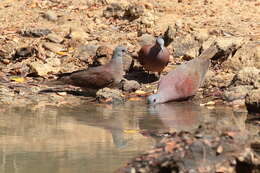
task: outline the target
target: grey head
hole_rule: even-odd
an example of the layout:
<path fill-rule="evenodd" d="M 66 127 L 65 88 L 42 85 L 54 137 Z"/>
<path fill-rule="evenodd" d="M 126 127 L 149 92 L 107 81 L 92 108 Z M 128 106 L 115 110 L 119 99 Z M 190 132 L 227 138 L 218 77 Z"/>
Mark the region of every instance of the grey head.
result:
<path fill-rule="evenodd" d="M 121 46 L 118 46 L 114 49 L 112 58 L 115 59 L 113 58 L 122 57 L 126 52 L 127 54 L 127 48 L 123 46 L 119 45 Z"/>
<path fill-rule="evenodd" d="M 156 40 L 156 45 L 160 46 L 161 50 L 163 50 L 164 46 L 164 41 L 162 37 L 158 37 Z"/>
<path fill-rule="evenodd" d="M 160 98 L 159 94 L 152 94 L 154 95 L 150 95 L 147 99 L 147 103 L 151 105 L 154 105 L 160 103 Z"/>

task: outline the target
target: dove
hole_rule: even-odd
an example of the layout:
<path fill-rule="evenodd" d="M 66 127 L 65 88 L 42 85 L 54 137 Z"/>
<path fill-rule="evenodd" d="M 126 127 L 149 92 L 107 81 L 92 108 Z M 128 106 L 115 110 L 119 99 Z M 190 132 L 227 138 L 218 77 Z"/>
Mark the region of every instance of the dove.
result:
<path fill-rule="evenodd" d="M 75 86 L 80 87 L 85 90 L 97 90 L 106 87 L 113 87 L 118 85 L 122 79 L 124 74 L 123 69 L 122 59 L 123 55 L 127 52 L 126 48 L 122 46 L 118 46 L 114 49 L 113 53 L 112 58 L 107 64 L 100 66 L 94 67 L 90 67 L 84 70 L 81 70 L 70 73 L 66 73 L 60 74 L 58 79 L 54 81 L 50 81 L 51 84 L 57 85 L 61 85 L 66 84 Z"/>
<path fill-rule="evenodd" d="M 159 37 L 156 40 L 155 44 L 147 45 L 145 45 L 139 50 L 137 59 L 142 66 L 143 66 L 145 70 L 153 72 L 158 72 L 159 76 L 163 70 L 167 65 L 169 61 L 169 58 L 170 54 L 167 48 L 165 47 L 164 46 L 164 42 L 163 38 Z"/>
<path fill-rule="evenodd" d="M 147 99 L 148 104 L 152 104 L 153 105 L 166 102 L 173 101 L 182 100 L 194 95 L 202 84 L 205 78 L 206 73 L 208 70 L 210 63 L 210 59 L 218 52 L 218 48 L 215 44 L 204 51 L 200 56 L 178 66 L 166 75 L 161 77 L 159 81 L 157 93 L 149 96 Z"/>

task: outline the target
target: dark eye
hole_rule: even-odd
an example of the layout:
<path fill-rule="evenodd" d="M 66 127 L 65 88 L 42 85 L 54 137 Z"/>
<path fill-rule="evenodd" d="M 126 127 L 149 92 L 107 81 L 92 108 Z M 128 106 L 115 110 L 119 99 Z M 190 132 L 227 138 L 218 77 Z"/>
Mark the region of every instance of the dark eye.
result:
<path fill-rule="evenodd" d="M 156 99 L 153 99 L 153 102 L 156 102 Z"/>

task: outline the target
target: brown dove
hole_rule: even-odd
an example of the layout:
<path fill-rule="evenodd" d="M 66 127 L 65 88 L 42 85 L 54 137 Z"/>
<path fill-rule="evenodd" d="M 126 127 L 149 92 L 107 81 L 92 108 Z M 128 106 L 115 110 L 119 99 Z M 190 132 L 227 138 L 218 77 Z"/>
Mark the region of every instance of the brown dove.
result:
<path fill-rule="evenodd" d="M 89 67 L 89 68 L 85 70 L 81 70 L 70 73 L 66 73 L 60 74 L 58 79 L 55 81 L 51 81 L 51 84 L 59 85 L 62 84 L 67 84 L 80 87 L 85 90 L 92 89 L 97 90 L 106 87 L 111 87 L 116 85 L 119 84 L 123 77 L 124 71 L 123 73 L 123 69 L 122 58 L 123 54 L 127 52 L 126 48 L 122 46 L 119 46 L 114 49 L 113 53 L 112 58 L 109 63 L 106 64 L 101 66 L 93 67 Z"/>
<path fill-rule="evenodd" d="M 159 36 L 156 40 L 155 44 L 149 45 L 144 45 L 140 50 L 138 53 L 138 55 L 137 59 L 142 66 L 143 66 L 145 70 L 153 72 L 158 72 L 159 75 L 167 65 L 169 61 L 169 58 L 170 54 L 167 48 L 165 47 L 164 46 L 164 40 L 160 37 Z"/>

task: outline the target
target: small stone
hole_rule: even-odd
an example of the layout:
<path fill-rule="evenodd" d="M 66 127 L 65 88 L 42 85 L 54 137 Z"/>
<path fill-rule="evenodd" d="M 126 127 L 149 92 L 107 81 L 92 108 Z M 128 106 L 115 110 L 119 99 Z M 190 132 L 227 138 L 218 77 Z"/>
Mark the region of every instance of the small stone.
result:
<path fill-rule="evenodd" d="M 173 51 L 173 56 L 176 57 L 183 57 L 188 60 L 192 59 L 198 56 L 200 51 L 201 47 L 200 43 L 191 35 L 186 35 L 188 36 L 177 37 L 179 38 L 174 39 L 172 43 Z"/>
<path fill-rule="evenodd" d="M 254 67 L 245 67 L 241 69 L 234 78 L 233 81 L 235 85 L 252 85 L 257 88 L 260 88 L 260 70 Z"/>
<path fill-rule="evenodd" d="M 65 92 L 57 92 L 58 95 L 62 96 L 66 96 L 68 94 Z"/>
<path fill-rule="evenodd" d="M 222 146 L 218 146 L 217 149 L 217 153 L 220 154 L 224 151 L 223 147 Z"/>
<path fill-rule="evenodd" d="M 245 101 L 248 112 L 255 113 L 260 113 L 260 88 L 253 90 L 249 92 L 246 96 L 246 97 Z"/>
<path fill-rule="evenodd" d="M 83 61 L 87 62 L 88 64 L 92 64 L 93 62 L 93 58 L 95 55 L 98 48 L 98 46 L 90 44 L 85 45 L 79 47 L 79 49 L 78 47 L 74 53 L 74 56 Z"/>
<path fill-rule="evenodd" d="M 232 87 L 231 87 L 227 90 L 224 92 L 224 96 L 226 100 L 230 102 L 236 100 L 245 99 L 245 97 L 250 90 L 252 90 L 253 87 L 252 86 L 244 85 L 246 86 L 241 85 L 240 86 Z"/>
<path fill-rule="evenodd" d="M 31 47 L 23 47 L 18 49 L 17 49 L 13 57 L 13 60 L 18 60 L 18 59 L 20 60 L 25 58 L 28 57 L 32 56 L 35 52 L 35 49 Z"/>
<path fill-rule="evenodd" d="M 137 19 L 141 17 L 144 13 L 144 6 L 140 4 L 133 4 L 129 6 L 127 10 L 125 15 L 131 20 Z"/>
<path fill-rule="evenodd" d="M 110 4 L 109 4 L 107 8 L 103 11 L 103 16 L 107 18 L 112 17 L 116 18 L 120 18 L 124 16 L 125 12 L 125 6 L 124 8 L 123 4 L 117 3 L 112 3 Z"/>
<path fill-rule="evenodd" d="M 155 42 L 155 37 L 149 34 L 143 34 L 142 36 L 138 38 L 139 45 L 141 46 L 141 47 L 145 45 L 154 44 Z"/>
<path fill-rule="evenodd" d="M 108 103 L 122 103 L 124 102 L 124 98 L 120 90 L 116 89 L 107 88 L 103 88 L 103 89 L 98 90 L 96 94 L 96 99 L 97 97 L 98 101 Z"/>
<path fill-rule="evenodd" d="M 175 38 L 177 33 L 177 29 L 172 27 L 172 26 L 169 25 L 167 29 L 164 34 L 163 38 L 165 43 L 165 47 L 166 47 L 172 43 L 172 42 Z"/>
<path fill-rule="evenodd" d="M 40 37 L 45 36 L 51 33 L 52 32 L 48 29 L 28 29 L 20 31 L 20 33 L 22 36 L 31 37 Z"/>
<path fill-rule="evenodd" d="M 214 86 L 220 88 L 227 88 L 232 82 L 235 75 L 236 74 L 228 73 L 217 73 L 211 70 L 208 70 L 207 74 L 206 75 L 205 80 L 203 84 L 203 87 L 206 88 L 211 87 L 209 86 Z"/>
<path fill-rule="evenodd" d="M 58 19 L 58 17 L 55 12 L 51 11 L 48 11 L 44 13 L 43 16 L 45 18 L 50 21 L 57 21 Z"/>
<path fill-rule="evenodd" d="M 99 46 L 96 51 L 96 55 L 94 56 L 92 65 L 90 66 L 98 66 L 106 64 L 111 60 L 112 56 L 112 54 L 113 50 L 110 48 L 106 46 Z"/>
<path fill-rule="evenodd" d="M 34 73 L 39 76 L 45 76 L 51 73 L 58 73 L 60 70 L 60 66 L 61 64 L 60 59 L 56 58 L 48 58 L 47 60 L 46 58 L 46 63 L 44 63 L 41 61 L 35 61 L 28 64 L 28 65 L 31 69 L 32 73 Z"/>
<path fill-rule="evenodd" d="M 229 49 L 233 48 L 236 49 L 240 47 L 243 43 L 243 38 L 239 37 L 218 37 L 216 40 L 217 44 L 221 50 L 226 51 Z"/>
<path fill-rule="evenodd" d="M 255 42 L 250 42 L 250 43 L 242 45 L 241 48 L 238 49 L 232 57 L 223 62 L 222 67 L 222 68 L 235 71 L 238 71 L 245 67 L 255 67 L 258 69 L 260 69 L 260 64 L 259 57 L 257 54 L 260 48 L 260 44 L 254 43 Z"/>
<path fill-rule="evenodd" d="M 64 39 L 60 36 L 54 33 L 50 33 L 52 34 L 47 35 L 47 39 L 52 42 L 57 43 L 61 43 L 63 40 Z"/>
<path fill-rule="evenodd" d="M 126 73 L 127 72 L 131 69 L 132 64 L 133 66 L 133 61 L 132 57 L 128 54 L 125 54 L 123 57 L 123 69 Z"/>
<path fill-rule="evenodd" d="M 145 14 L 145 15 L 141 17 L 141 23 L 145 25 L 147 27 L 152 27 L 154 25 L 155 17 L 154 15 L 148 12 L 146 13 Z"/>
<path fill-rule="evenodd" d="M 88 38 L 89 37 L 88 35 L 82 28 L 78 27 L 77 28 L 75 27 L 71 27 L 69 32 L 68 37 L 69 38 L 73 40 L 84 40 Z"/>
<path fill-rule="evenodd" d="M 132 92 L 137 90 L 140 89 L 141 86 L 140 85 L 137 81 L 133 80 L 125 80 L 123 83 L 123 91 Z"/>
<path fill-rule="evenodd" d="M 196 30 L 194 34 L 194 37 L 201 42 L 202 42 L 206 41 L 209 37 L 209 33 L 207 29 L 199 29 L 201 30 Z"/>
<path fill-rule="evenodd" d="M 55 53 L 63 51 L 64 49 L 62 45 L 55 43 L 45 42 L 44 44 L 43 42 L 43 47 Z"/>

